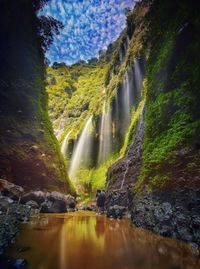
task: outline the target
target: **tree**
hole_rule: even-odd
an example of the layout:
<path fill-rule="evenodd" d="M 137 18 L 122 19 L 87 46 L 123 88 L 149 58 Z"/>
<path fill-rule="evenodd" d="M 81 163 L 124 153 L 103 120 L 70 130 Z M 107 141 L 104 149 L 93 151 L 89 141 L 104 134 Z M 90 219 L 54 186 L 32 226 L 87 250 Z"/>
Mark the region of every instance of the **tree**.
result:
<path fill-rule="evenodd" d="M 64 28 L 62 22 L 59 21 L 52 17 L 48 16 L 49 17 L 41 16 L 38 19 L 38 33 L 43 51 L 45 52 L 52 43 L 53 41 L 54 35 L 60 34 L 59 33 L 60 29 Z"/>

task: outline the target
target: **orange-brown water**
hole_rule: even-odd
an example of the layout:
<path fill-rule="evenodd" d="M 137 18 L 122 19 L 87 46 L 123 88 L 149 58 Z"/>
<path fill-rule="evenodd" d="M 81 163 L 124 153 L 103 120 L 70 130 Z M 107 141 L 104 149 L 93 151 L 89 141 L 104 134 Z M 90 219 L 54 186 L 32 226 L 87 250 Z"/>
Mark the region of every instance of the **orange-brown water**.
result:
<path fill-rule="evenodd" d="M 9 249 L 8 254 L 14 257 L 27 259 L 28 263 L 28 269 L 183 269 L 195 269 L 200 268 L 200 261 L 192 255 L 189 247 L 182 242 L 157 236 L 146 230 L 136 228 L 130 225 L 129 220 L 110 220 L 103 216 L 98 216 L 89 212 L 76 212 L 76 213 L 53 215 L 42 215 L 38 218 L 33 219 L 29 224 L 23 224 L 21 233 L 17 239 L 16 243 Z"/>

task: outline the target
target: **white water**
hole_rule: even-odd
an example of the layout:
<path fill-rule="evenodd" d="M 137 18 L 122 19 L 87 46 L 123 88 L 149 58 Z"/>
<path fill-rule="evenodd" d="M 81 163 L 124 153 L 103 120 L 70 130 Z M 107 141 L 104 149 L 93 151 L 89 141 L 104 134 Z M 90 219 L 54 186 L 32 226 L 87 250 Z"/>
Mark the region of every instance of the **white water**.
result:
<path fill-rule="evenodd" d="M 68 146 L 68 142 L 69 136 L 71 132 L 70 130 L 66 135 L 61 147 L 61 152 L 65 155 L 66 155 Z"/>
<path fill-rule="evenodd" d="M 71 179 L 74 179 L 78 170 L 83 164 L 85 162 L 89 159 L 91 151 L 91 141 L 92 123 L 92 115 L 88 120 L 86 124 L 83 129 L 79 139 L 73 153 L 69 170 L 69 175 Z"/>
<path fill-rule="evenodd" d="M 122 189 L 126 179 L 127 173 L 128 175 L 129 167 L 129 161 L 127 161 L 126 164 L 126 166 L 122 181 L 120 188 L 121 189 Z"/>
<path fill-rule="evenodd" d="M 111 151 L 112 135 L 112 128 L 111 111 L 110 106 L 105 102 L 104 101 L 103 108 L 101 121 L 100 130 L 100 142 L 99 147 L 98 162 L 99 164 L 102 163 L 107 160 L 109 156 Z"/>
<path fill-rule="evenodd" d="M 131 99 L 132 94 L 131 91 L 133 90 L 131 85 L 130 82 L 128 74 L 126 74 L 126 76 L 124 80 L 123 79 L 122 88 L 123 93 L 122 98 L 122 105 L 121 112 L 119 113 L 123 113 L 123 123 L 122 121 L 123 130 L 126 131 L 130 122 L 131 107 L 132 105 Z"/>
<path fill-rule="evenodd" d="M 139 63 L 137 59 L 136 59 L 134 63 L 134 77 L 136 84 L 136 88 L 137 90 L 141 90 L 142 87 L 143 77 Z"/>
<path fill-rule="evenodd" d="M 65 120 L 61 118 L 60 120 L 59 118 L 59 124 L 57 128 L 55 130 L 55 134 L 57 139 L 59 140 L 60 139 L 63 132 L 65 128 Z"/>

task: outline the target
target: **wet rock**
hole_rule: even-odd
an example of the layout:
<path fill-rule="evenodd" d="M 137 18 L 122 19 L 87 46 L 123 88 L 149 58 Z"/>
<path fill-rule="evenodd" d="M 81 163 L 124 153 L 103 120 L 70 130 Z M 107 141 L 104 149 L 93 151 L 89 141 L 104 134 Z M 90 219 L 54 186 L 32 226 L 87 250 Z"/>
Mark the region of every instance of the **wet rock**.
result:
<path fill-rule="evenodd" d="M 199 229 L 200 229 L 200 216 L 196 215 L 195 214 L 192 218 L 192 227 Z"/>
<path fill-rule="evenodd" d="M 67 205 L 65 201 L 61 200 L 56 200 L 54 201 L 48 201 L 44 202 L 41 206 L 41 212 L 44 213 L 63 213 L 67 212 Z"/>
<path fill-rule="evenodd" d="M 12 183 L 11 183 L 6 180 L 0 179 L 0 191 L 2 195 L 10 198 L 13 200 L 17 200 L 23 195 L 24 191 L 25 190 L 21 187 Z"/>
<path fill-rule="evenodd" d="M 195 243 L 191 242 L 193 243 L 189 243 L 191 251 L 194 256 L 199 256 L 199 252 L 200 254 L 199 250 L 199 246 Z"/>
<path fill-rule="evenodd" d="M 61 193 L 57 192 L 50 192 L 52 193 L 48 193 L 47 198 L 48 200 L 52 201 L 56 201 L 56 200 L 65 202 L 67 207 L 71 208 L 75 208 L 76 204 L 75 198 L 73 196 L 69 195 L 65 195 Z"/>
<path fill-rule="evenodd" d="M 33 201 L 37 203 L 38 204 L 39 204 L 43 203 L 46 199 L 46 193 L 41 191 L 35 191 L 27 193 L 21 198 L 21 202 L 25 204 L 30 201 Z"/>
<path fill-rule="evenodd" d="M 13 269 L 21 269 L 25 268 L 26 264 L 27 266 L 27 261 L 24 259 L 18 259 L 14 262 L 13 267 Z"/>
<path fill-rule="evenodd" d="M 166 202 L 162 204 L 161 205 L 156 207 L 154 211 L 154 214 L 156 218 L 159 222 L 163 222 L 167 221 L 171 218 L 172 214 L 172 208 L 170 203 Z"/>
<path fill-rule="evenodd" d="M 16 203 L 12 203 L 9 207 L 9 210 L 0 215 L 0 228 L 1 226 L 0 233 L 0 253 L 3 254 L 6 249 L 13 240 L 18 233 L 19 231 L 19 223 L 25 220 L 28 220 L 29 217 L 31 212 L 30 210 L 31 209 L 26 206 L 21 205 Z M 8 196 L 4 198 L 8 199 Z"/>
<path fill-rule="evenodd" d="M 74 208 L 69 208 L 68 207 L 67 212 L 75 212 L 77 210 Z"/>
<path fill-rule="evenodd" d="M 74 197 L 70 195 L 65 195 L 64 197 L 67 204 L 67 207 L 71 209 L 75 209 L 76 205 L 76 201 Z"/>
<path fill-rule="evenodd" d="M 35 201 L 30 200 L 30 201 L 27 202 L 26 205 L 27 206 L 33 209 L 39 209 L 39 206 L 37 202 Z"/>
<path fill-rule="evenodd" d="M 89 211 L 95 211 L 96 210 L 96 206 L 94 205 L 83 205 L 79 207 L 78 206 L 78 210 Z"/>
<path fill-rule="evenodd" d="M 199 205 L 196 201 L 197 198 L 196 193 L 198 192 L 196 188 L 190 188 L 191 189 L 183 188 L 178 188 L 173 190 L 162 192 L 163 191 L 149 193 L 145 192 L 138 194 L 133 197 L 133 205 L 131 209 L 131 218 L 133 222 L 136 226 L 149 229 L 153 231 L 158 234 L 165 236 L 172 237 L 183 240 L 187 242 L 192 242 L 200 246 L 200 236 L 199 227 L 200 229 Z"/>
<path fill-rule="evenodd" d="M 51 213 L 49 212 L 52 205 L 52 202 L 48 201 L 46 201 L 41 204 L 41 208 L 40 212 L 43 213 Z"/>
<path fill-rule="evenodd" d="M 67 212 L 66 208 L 75 209 L 76 205 L 76 202 L 74 197 L 70 195 L 65 195 L 61 193 L 57 192 L 46 192 L 38 191 L 34 191 L 26 194 L 22 197 L 21 202 L 25 204 L 26 204 L 30 201 L 32 201 L 38 204 L 39 208 L 41 208 L 41 212 L 45 213 L 60 213 Z M 36 208 L 35 203 L 33 208 Z M 56 211 L 57 208 L 57 212 Z"/>
<path fill-rule="evenodd" d="M 121 219 L 124 215 L 126 211 L 126 207 L 121 206 L 117 205 L 116 205 L 109 207 L 107 211 L 107 217 L 111 218 L 112 217 L 117 219 L 117 218 Z"/>
<path fill-rule="evenodd" d="M 7 212 L 7 211 L 11 204 L 13 204 L 14 201 L 11 199 L 7 197 L 1 196 L 0 197 L 0 211 L 3 212 Z"/>

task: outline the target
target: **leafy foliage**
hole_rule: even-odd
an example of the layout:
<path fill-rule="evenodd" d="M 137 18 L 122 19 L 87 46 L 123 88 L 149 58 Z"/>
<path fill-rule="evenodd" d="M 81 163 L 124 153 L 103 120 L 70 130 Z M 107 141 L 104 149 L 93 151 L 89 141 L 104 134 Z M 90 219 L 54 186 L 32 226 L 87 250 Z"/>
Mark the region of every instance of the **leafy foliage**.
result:
<path fill-rule="evenodd" d="M 85 120 L 91 115 L 97 116 L 101 114 L 102 111 L 103 101 L 105 97 L 104 86 L 105 74 L 107 69 L 107 65 L 99 65 L 95 66 L 87 64 L 77 64 L 70 67 L 56 68 L 48 67 L 47 71 L 48 75 L 48 81 L 49 85 L 47 89 L 49 96 L 49 114 L 53 123 L 55 130 L 59 130 L 61 122 L 64 121 L 65 134 L 71 130 L 72 131 L 70 135 L 72 137 L 78 135 L 85 123 Z"/>
<path fill-rule="evenodd" d="M 2 83 L 0 90 L 0 105 L 1 109 L 0 118 L 1 123 L 0 130 L 0 176 L 7 178 L 28 189 L 62 189 L 66 186 L 65 190 L 73 192 L 74 188 L 70 185 L 66 170 L 66 166 L 58 144 L 54 135 L 51 123 L 50 123 L 47 110 L 47 98 L 44 80 L 45 75 L 44 62 L 44 43 L 46 48 L 52 42 L 53 34 L 58 31 L 59 25 L 54 19 L 48 18 L 39 18 L 37 12 L 47 1 L 40 1 L 22 0 L 16 1 L 8 0 L 4 0 L 0 2 L 0 20 L 1 26 L 0 44 L 1 48 L 0 53 L 1 64 L 0 69 L 0 75 Z"/>
<path fill-rule="evenodd" d="M 44 52 L 47 51 L 47 50 L 52 43 L 55 35 L 59 34 L 60 28 L 61 30 L 64 26 L 62 23 L 52 17 L 50 17 L 40 16 L 38 19 L 38 32 L 40 39 L 41 45 Z"/>
<path fill-rule="evenodd" d="M 186 1 L 162 1 L 156 0 L 146 18 L 149 27 L 149 31 L 145 39 L 146 47 L 149 51 L 149 58 L 147 64 L 148 69 L 147 82 L 147 105 L 145 121 L 146 125 L 145 132 L 142 172 L 135 189 L 145 184 L 152 187 L 158 187 L 177 176 L 178 170 L 173 168 L 179 163 L 178 153 L 182 148 L 187 152 L 197 144 L 199 140 L 200 120 L 198 107 L 199 107 L 199 91 L 198 86 L 200 82 L 200 75 L 199 55 L 198 48 L 200 48 L 199 31 L 200 22 L 197 10 L 193 11 L 193 4 Z M 182 175 L 188 176 L 187 165 L 182 170 Z M 184 163 L 184 156 L 182 156 L 182 162 Z M 191 161 L 187 160 L 188 164 Z"/>

